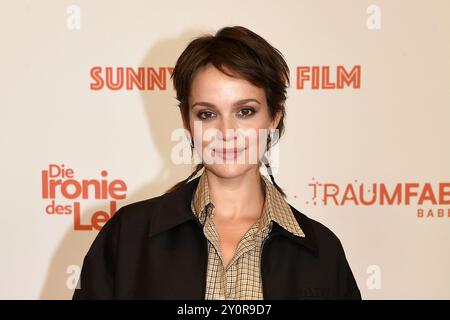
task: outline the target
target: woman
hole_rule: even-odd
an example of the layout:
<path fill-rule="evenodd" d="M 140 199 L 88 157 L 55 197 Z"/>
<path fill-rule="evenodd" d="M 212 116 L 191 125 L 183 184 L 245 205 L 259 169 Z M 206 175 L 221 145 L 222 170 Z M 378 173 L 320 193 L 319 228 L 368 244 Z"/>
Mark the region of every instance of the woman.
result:
<path fill-rule="evenodd" d="M 274 180 L 267 154 L 284 130 L 286 90 L 289 84 L 289 69 L 281 53 L 258 35 L 242 26 L 221 28 L 215 36 L 205 35 L 192 41 L 178 59 L 172 75 L 183 122 L 194 155 L 194 149 L 201 161 L 189 177 L 174 186 L 163 195 L 124 206 L 105 224 L 85 257 L 80 279 L 80 288 L 75 290 L 73 299 L 302 299 L 307 298 L 330 299 L 361 299 L 360 293 L 339 240 L 329 229 L 304 215 L 286 202 L 284 193 Z M 265 165 L 271 181 L 259 172 L 261 164 Z M 201 176 L 192 179 L 202 169 Z"/>

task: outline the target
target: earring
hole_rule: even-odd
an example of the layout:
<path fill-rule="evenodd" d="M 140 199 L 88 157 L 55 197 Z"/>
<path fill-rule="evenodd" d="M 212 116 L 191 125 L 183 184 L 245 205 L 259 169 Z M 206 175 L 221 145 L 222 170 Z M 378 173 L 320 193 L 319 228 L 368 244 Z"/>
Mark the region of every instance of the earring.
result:
<path fill-rule="evenodd" d="M 194 147 L 194 144 L 192 139 L 190 138 L 188 139 L 190 144 L 191 149 L 195 148 Z"/>
<path fill-rule="evenodd" d="M 267 145 L 266 149 L 268 150 L 270 149 L 270 145 L 272 140 L 272 132 L 270 131 L 267 137 Z"/>

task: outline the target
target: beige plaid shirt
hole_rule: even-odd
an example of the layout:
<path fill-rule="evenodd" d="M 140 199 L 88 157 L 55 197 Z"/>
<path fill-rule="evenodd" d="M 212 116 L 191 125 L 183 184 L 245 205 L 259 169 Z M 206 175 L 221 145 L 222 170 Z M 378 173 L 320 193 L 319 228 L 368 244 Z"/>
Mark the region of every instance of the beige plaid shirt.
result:
<path fill-rule="evenodd" d="M 207 278 L 205 299 L 210 300 L 221 299 L 263 300 L 260 264 L 262 245 L 272 228 L 272 221 L 276 222 L 285 229 L 297 236 L 304 237 L 305 235 L 296 220 L 288 204 L 278 190 L 265 176 L 261 174 L 265 192 L 265 200 L 261 217 L 246 233 L 240 241 L 234 256 L 230 261 L 227 267 L 224 266 L 221 251 L 220 241 L 212 219 L 214 206 L 210 200 L 206 171 L 203 171 L 191 202 L 192 211 L 203 225 L 203 230 L 208 242 L 208 257 Z"/>

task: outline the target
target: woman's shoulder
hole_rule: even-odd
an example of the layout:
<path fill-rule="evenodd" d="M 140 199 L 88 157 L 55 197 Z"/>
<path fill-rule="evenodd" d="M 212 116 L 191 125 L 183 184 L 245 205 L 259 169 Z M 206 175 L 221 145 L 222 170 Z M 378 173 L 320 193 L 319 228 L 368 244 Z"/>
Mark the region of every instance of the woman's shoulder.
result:
<path fill-rule="evenodd" d="M 184 185 L 175 191 L 166 192 L 160 195 L 127 204 L 121 207 L 110 220 L 113 219 L 123 224 L 129 225 L 132 224 L 146 224 L 150 223 L 153 225 L 152 230 L 156 232 L 155 225 L 161 230 L 172 225 L 174 225 L 189 218 L 192 214 L 190 211 L 190 204 L 193 193 L 200 179 L 197 177 Z"/>
<path fill-rule="evenodd" d="M 342 245 L 340 240 L 336 233 L 324 224 L 314 219 L 303 213 L 290 204 L 289 205 L 297 221 L 305 234 L 306 238 L 309 237 L 309 240 L 312 244 L 317 250 L 327 250 L 334 251 L 337 249 L 342 250 Z"/>
<path fill-rule="evenodd" d="M 338 279 L 341 299 L 361 299 L 361 294 L 347 259 L 345 251 L 341 242 L 337 235 L 329 228 L 323 224 L 309 217 L 290 205 L 291 208 L 302 229 L 304 229 L 306 243 L 312 248 L 315 254 L 316 259 L 315 261 L 321 262 L 318 264 L 324 267 L 328 274 L 335 274 L 335 279 Z M 317 268 L 317 263 L 313 265 Z M 333 269 L 326 269 L 330 267 Z"/>
<path fill-rule="evenodd" d="M 110 220 L 114 220 L 116 222 L 124 223 L 128 224 L 133 223 L 140 223 L 149 221 L 154 213 L 158 211 L 165 196 L 163 193 L 162 195 L 156 196 L 149 198 L 129 203 L 124 205 L 119 208 Z"/>

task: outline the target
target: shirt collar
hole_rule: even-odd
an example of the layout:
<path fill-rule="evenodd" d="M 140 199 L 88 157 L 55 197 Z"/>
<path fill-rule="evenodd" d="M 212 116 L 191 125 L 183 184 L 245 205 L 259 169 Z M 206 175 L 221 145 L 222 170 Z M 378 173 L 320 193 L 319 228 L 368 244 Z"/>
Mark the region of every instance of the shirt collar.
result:
<path fill-rule="evenodd" d="M 261 221 L 261 226 L 268 226 L 273 221 L 289 232 L 299 237 L 305 237 L 305 235 L 298 223 L 289 205 L 286 201 L 283 196 L 273 184 L 264 175 L 260 174 L 261 180 L 263 184 L 265 192 L 265 199 Z M 214 206 L 211 201 L 210 197 L 208 181 L 205 169 L 200 177 L 200 178 L 191 203 L 191 208 L 194 213 L 202 224 L 203 224 L 208 214 L 210 214 Z"/>
<path fill-rule="evenodd" d="M 149 214 L 150 219 L 147 221 L 148 237 L 151 238 L 163 232 L 170 232 L 174 227 L 182 225 L 186 223 L 188 228 L 190 222 L 197 222 L 199 227 L 201 224 L 193 213 L 192 206 L 192 199 L 199 182 L 199 177 L 196 177 L 178 188 L 172 192 L 168 192 L 160 196 L 144 200 L 135 204 L 141 210 Z M 289 204 L 295 218 L 304 232 L 305 237 L 298 237 L 288 231 L 275 222 L 272 228 L 269 236 L 284 236 L 294 241 L 308 250 L 317 257 L 319 253 L 316 237 L 315 227 L 314 226 L 315 222 L 297 209 Z"/>

